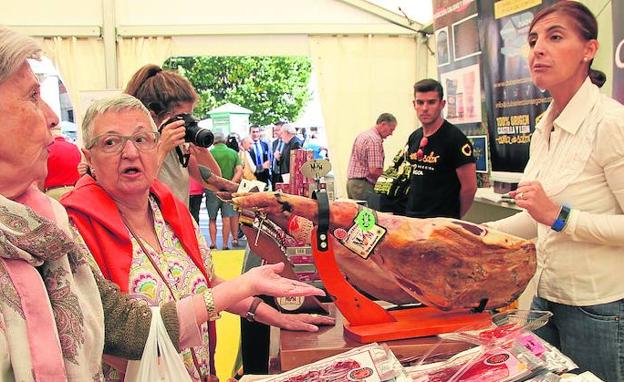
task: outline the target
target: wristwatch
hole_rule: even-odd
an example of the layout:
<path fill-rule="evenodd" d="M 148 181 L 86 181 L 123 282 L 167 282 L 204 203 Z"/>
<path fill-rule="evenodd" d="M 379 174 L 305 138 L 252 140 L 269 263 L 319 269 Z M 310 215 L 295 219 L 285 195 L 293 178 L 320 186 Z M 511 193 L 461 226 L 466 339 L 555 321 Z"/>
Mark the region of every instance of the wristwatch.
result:
<path fill-rule="evenodd" d="M 258 307 L 263 301 L 262 299 L 258 297 L 254 297 L 254 298 L 246 314 L 245 318 L 250 322 L 256 322 L 255 315 L 256 317 L 256 311 Z"/>
<path fill-rule="evenodd" d="M 562 205 L 557 218 L 553 224 L 552 223 L 551 229 L 557 232 L 561 232 L 565 227 L 567 223 L 568 218 L 570 214 L 571 209 L 564 205 Z"/>

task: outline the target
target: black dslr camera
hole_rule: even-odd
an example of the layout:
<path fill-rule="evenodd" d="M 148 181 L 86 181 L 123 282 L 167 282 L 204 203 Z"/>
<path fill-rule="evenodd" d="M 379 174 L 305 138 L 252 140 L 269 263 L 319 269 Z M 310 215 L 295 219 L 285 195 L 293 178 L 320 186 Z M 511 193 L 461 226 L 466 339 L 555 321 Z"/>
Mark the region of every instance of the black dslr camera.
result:
<path fill-rule="evenodd" d="M 214 135 L 210 130 L 202 128 L 198 126 L 198 120 L 188 113 L 183 113 L 174 116 L 161 125 L 161 128 L 171 123 L 179 120 L 183 120 L 185 129 L 185 142 L 189 142 L 201 147 L 207 147 L 211 146 L 214 140 Z"/>
<path fill-rule="evenodd" d="M 172 117 L 161 125 L 159 132 L 162 132 L 163 127 L 175 121 L 183 120 L 185 129 L 185 142 L 189 142 L 201 147 L 207 147 L 211 146 L 214 140 L 214 135 L 210 130 L 198 127 L 198 120 L 188 113 L 182 113 Z M 189 153 L 184 154 L 178 145 L 175 149 L 180 163 L 183 167 L 187 167 L 190 155 Z"/>

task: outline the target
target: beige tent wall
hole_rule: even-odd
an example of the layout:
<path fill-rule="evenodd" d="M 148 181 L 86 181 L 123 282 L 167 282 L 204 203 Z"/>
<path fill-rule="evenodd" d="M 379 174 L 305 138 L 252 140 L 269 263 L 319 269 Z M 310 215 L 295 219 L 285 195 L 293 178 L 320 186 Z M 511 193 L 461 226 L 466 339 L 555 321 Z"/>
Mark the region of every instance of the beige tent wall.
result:
<path fill-rule="evenodd" d="M 323 111 L 339 192 L 344 194 L 344 178 L 353 140 L 358 133 L 371 127 L 380 112 L 391 112 L 397 116 L 399 125 L 394 135 L 385 144 L 388 161 L 403 144 L 417 122 L 411 104 L 411 86 L 415 80 L 436 74 L 432 54 L 426 47 L 422 35 L 416 32 L 421 26 L 361 0 L 298 0 L 295 7 L 291 0 L 264 0 L 258 3 L 245 0 L 216 1 L 180 0 L 174 4 L 164 0 L 59 0 L 52 3 L 46 0 L 7 3 L 0 17 L 0 23 L 9 25 L 42 39 L 46 52 L 58 67 L 72 98 L 77 117 L 83 113 L 79 106 L 81 92 L 108 89 L 122 89 L 135 71 L 146 63 L 162 64 L 169 56 L 192 55 L 296 55 L 311 57 L 318 76 Z"/>
<path fill-rule="evenodd" d="M 317 74 L 322 110 L 329 144 L 329 152 L 336 181 L 336 191 L 338 195 L 346 197 L 346 173 L 354 139 L 361 132 L 372 127 L 378 115 L 384 112 L 392 113 L 397 117 L 398 125 L 393 136 L 387 139 L 385 144 L 386 162 L 390 161 L 397 150 L 405 144 L 407 137 L 416 126 L 416 117 L 411 105 L 413 82 L 427 73 L 419 62 L 426 62 L 428 52 L 424 49 L 419 49 L 419 43 L 416 36 L 404 37 L 370 36 L 311 36 L 311 55 Z"/>

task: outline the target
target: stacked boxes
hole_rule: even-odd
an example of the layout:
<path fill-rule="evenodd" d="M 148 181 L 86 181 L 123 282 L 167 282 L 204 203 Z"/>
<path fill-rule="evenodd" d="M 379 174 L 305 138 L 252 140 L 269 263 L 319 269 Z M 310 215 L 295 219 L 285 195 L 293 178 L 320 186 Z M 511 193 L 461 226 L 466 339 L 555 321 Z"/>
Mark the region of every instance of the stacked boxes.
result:
<path fill-rule="evenodd" d="M 299 281 L 309 283 L 318 287 L 322 286 L 314 261 L 311 246 L 302 246 L 300 247 L 290 247 L 286 248 L 286 255 L 289 261 L 293 266 L 294 271 L 297 276 Z"/>
<path fill-rule="evenodd" d="M 314 181 L 305 177 L 300 171 L 302 166 L 308 161 L 313 159 L 313 151 L 301 149 L 291 150 L 290 155 L 290 194 L 302 196 L 307 196 L 309 192 L 309 184 Z"/>
<path fill-rule="evenodd" d="M 290 187 L 289 183 L 275 183 L 273 187 L 274 191 L 280 191 L 284 193 L 290 193 Z"/>
<path fill-rule="evenodd" d="M 321 190 L 326 190 L 328 195 L 328 201 L 334 201 L 335 199 L 334 186 L 334 182 L 333 178 L 322 177 L 319 185 Z M 312 197 L 313 192 L 317 190 L 317 185 L 315 182 L 311 182 L 308 186 L 308 192 L 305 196 Z"/>

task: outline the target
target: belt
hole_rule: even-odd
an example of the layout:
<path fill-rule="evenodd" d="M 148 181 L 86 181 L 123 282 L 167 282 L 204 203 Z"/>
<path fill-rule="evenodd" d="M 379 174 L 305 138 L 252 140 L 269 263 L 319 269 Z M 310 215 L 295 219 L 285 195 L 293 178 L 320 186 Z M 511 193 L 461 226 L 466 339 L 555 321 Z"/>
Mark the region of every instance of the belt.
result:
<path fill-rule="evenodd" d="M 370 185 L 374 186 L 375 184 L 376 183 L 372 182 L 367 178 L 350 178 L 347 180 L 353 180 L 364 181 Z"/>

